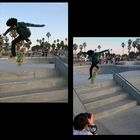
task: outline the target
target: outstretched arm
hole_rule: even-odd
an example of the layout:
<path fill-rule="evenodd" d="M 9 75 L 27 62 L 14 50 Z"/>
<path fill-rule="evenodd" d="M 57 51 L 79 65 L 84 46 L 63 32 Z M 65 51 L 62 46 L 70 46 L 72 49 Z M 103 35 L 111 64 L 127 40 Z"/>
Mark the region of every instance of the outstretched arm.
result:
<path fill-rule="evenodd" d="M 44 27 L 46 25 L 42 24 L 43 25 L 38 24 L 26 23 L 23 22 L 21 23 L 28 27 Z"/>
<path fill-rule="evenodd" d="M 11 28 L 12 27 L 8 28 L 4 34 L 3 33 L 4 36 L 13 29 Z"/>
<path fill-rule="evenodd" d="M 102 51 L 99 53 L 109 52 L 109 49 L 107 49 Z"/>

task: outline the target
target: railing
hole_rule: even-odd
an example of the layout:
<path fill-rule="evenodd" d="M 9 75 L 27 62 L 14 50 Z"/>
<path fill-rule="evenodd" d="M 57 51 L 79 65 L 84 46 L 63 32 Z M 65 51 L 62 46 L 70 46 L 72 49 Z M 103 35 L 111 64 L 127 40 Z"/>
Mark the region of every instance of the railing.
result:
<path fill-rule="evenodd" d="M 55 58 L 55 67 L 57 71 L 67 79 L 68 79 L 68 64 L 64 61 L 65 60 L 57 56 Z"/>
<path fill-rule="evenodd" d="M 113 71 L 112 70 L 113 76 L 113 78 L 124 90 L 125 91 L 128 93 L 129 93 L 130 96 L 136 100 L 138 105 L 140 105 L 140 90 L 139 90 L 128 81 L 118 73 L 116 73 Z"/>

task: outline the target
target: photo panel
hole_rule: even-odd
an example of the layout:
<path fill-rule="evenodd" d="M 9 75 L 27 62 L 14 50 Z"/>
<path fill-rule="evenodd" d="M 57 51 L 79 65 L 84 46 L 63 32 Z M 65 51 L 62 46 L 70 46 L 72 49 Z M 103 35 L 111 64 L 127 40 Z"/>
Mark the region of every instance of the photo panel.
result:
<path fill-rule="evenodd" d="M 73 135 L 135 135 L 139 135 L 140 133 L 139 129 L 140 125 L 135 126 L 134 124 L 138 121 L 138 117 L 136 117 L 136 113 L 139 117 L 139 98 L 140 68 L 140 37 L 73 37 Z M 132 120 L 130 118 L 136 118 Z M 131 128 L 128 126 L 131 125 Z"/>

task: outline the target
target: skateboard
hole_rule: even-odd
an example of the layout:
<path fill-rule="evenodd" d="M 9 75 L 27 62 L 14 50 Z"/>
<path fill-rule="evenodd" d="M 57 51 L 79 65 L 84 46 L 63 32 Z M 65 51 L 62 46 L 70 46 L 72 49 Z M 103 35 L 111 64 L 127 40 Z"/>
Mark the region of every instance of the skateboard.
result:
<path fill-rule="evenodd" d="M 97 68 L 93 68 L 92 72 L 91 83 L 94 83 L 96 79 L 98 69 Z"/>
<path fill-rule="evenodd" d="M 96 79 L 96 74 L 98 73 L 94 72 L 91 78 L 91 83 L 94 83 Z"/>
<path fill-rule="evenodd" d="M 19 49 L 17 53 L 17 57 L 16 62 L 17 66 L 21 66 L 24 61 L 25 54 L 26 50 L 26 48 L 22 47 L 24 48 Z"/>

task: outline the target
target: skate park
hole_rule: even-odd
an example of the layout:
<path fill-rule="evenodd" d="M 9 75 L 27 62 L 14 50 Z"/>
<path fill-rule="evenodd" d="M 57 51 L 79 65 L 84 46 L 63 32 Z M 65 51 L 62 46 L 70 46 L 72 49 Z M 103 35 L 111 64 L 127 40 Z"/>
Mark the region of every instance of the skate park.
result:
<path fill-rule="evenodd" d="M 140 79 L 140 61 L 120 61 L 117 65 L 113 64 L 100 64 L 100 70 L 97 75 L 95 83 L 92 85 L 88 79 L 89 75 L 89 69 L 90 65 L 85 63 L 74 64 L 73 71 L 73 117 L 82 112 L 92 112 L 95 117 L 95 123 L 98 127 L 98 135 L 140 135 L 140 122 L 139 124 L 140 108 L 139 104 L 140 102 L 140 85 L 139 87 Z"/>
<path fill-rule="evenodd" d="M 33 102 L 38 103 L 36 102 L 55 103 L 67 103 L 68 101 L 68 66 L 66 61 L 68 61 L 66 57 L 65 60 L 59 56 L 49 56 L 47 57 L 27 57 L 26 56 L 25 61 L 22 65 L 23 66 L 17 66 L 15 61 L 11 60 L 10 60 L 6 57 L 0 58 L 0 66 L 1 64 L 0 71 L 0 102 L 13 102 L 11 103 L 16 102 L 20 103 L 23 102 Z"/>

